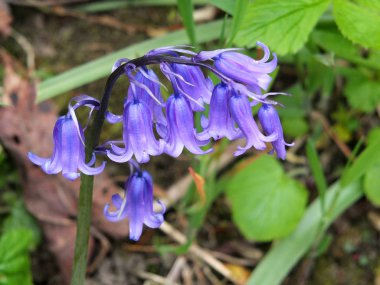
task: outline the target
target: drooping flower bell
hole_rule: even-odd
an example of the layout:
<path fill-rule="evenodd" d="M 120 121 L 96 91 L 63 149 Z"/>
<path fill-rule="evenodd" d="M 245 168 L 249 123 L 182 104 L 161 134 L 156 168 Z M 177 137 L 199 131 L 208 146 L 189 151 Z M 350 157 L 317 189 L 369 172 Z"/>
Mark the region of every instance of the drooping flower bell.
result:
<path fill-rule="evenodd" d="M 154 212 L 153 205 L 153 184 L 152 179 L 148 172 L 142 170 L 138 168 L 133 170 L 133 171 L 127 180 L 125 186 L 125 193 L 123 198 L 118 194 L 114 194 L 112 197 L 112 204 L 117 210 L 113 211 L 110 210 L 111 205 L 107 204 L 104 209 L 104 215 L 109 221 L 116 222 L 126 218 L 129 220 L 130 239 L 137 241 L 141 236 L 144 224 L 151 228 L 158 228 L 164 220 L 163 215 L 165 211 L 165 207 L 162 203 L 158 201 L 162 208 L 161 212 Z"/>
<path fill-rule="evenodd" d="M 265 133 L 268 135 L 275 135 L 276 138 L 271 142 L 273 147 L 273 152 L 274 150 L 279 158 L 285 160 L 286 158 L 286 153 L 285 146 L 291 146 L 294 144 L 289 144 L 285 142 L 281 123 L 279 116 L 275 108 L 271 105 L 263 104 L 259 110 L 258 113 L 259 120 Z"/>
<path fill-rule="evenodd" d="M 241 131 L 243 135 L 246 140 L 246 144 L 244 147 L 238 146 L 238 150 L 234 154 L 237 156 L 242 154 L 252 146 L 258 150 L 262 150 L 266 149 L 265 142 L 271 142 L 277 138 L 277 134 L 271 134 L 268 136 L 264 136 L 260 131 L 253 117 L 251 108 L 250 103 L 246 95 L 240 94 L 234 90 L 232 90 L 232 95 L 229 100 L 229 109 L 232 115 L 233 120 L 235 121 Z"/>
<path fill-rule="evenodd" d="M 267 90 L 272 78 L 268 74 L 274 71 L 277 65 L 277 57 L 273 52 L 273 59 L 268 62 L 270 56 L 270 52 L 268 47 L 262 43 L 257 42 L 257 45 L 264 49 L 264 54 L 261 60 L 255 60 L 248 56 L 234 51 L 235 49 L 224 49 L 208 52 L 200 52 L 195 58 L 199 60 L 207 60 L 212 58 L 216 69 L 233 80 L 247 85 L 252 92 L 260 93 L 260 89 Z"/>
<path fill-rule="evenodd" d="M 168 97 L 166 109 L 168 125 L 168 134 L 166 139 L 165 150 L 166 153 L 174 157 L 178 157 L 182 152 L 183 148 L 186 147 L 192 154 L 205 154 L 211 152 L 213 149 L 203 150 L 200 148 L 208 144 L 210 140 L 200 140 L 194 126 L 194 117 L 189 103 L 184 96 L 177 92 Z"/>
<path fill-rule="evenodd" d="M 210 78 L 205 78 L 205 77 L 200 67 L 181 64 L 172 64 L 171 66 L 174 72 L 179 75 L 184 79 L 177 79 L 179 89 L 184 93 L 190 96 L 201 104 L 198 105 L 190 102 L 191 106 L 194 111 L 199 111 L 203 110 L 199 108 L 199 105 L 204 105 L 203 103 L 209 104 L 210 102 L 213 86 L 213 84 Z"/>
<path fill-rule="evenodd" d="M 115 144 L 111 143 L 111 150 L 107 150 L 107 156 L 113 161 L 121 163 L 129 161 L 133 155 L 140 164 L 149 161 L 149 155 L 158 155 L 162 153 L 164 148 L 164 142 L 155 138 L 153 131 L 153 124 L 151 111 L 145 102 L 136 97 L 133 99 L 126 102 L 124 109 L 122 121 L 123 121 L 123 139 L 124 147 L 120 147 Z"/>
<path fill-rule="evenodd" d="M 231 113 L 228 107 L 228 102 L 231 95 L 231 88 L 226 84 L 222 82 L 214 87 L 211 99 L 209 115 L 209 120 L 204 115 L 201 119 L 202 126 L 204 129 L 204 131 L 198 135 L 202 139 L 207 139 L 211 137 L 215 140 L 218 140 L 224 137 L 230 140 L 233 140 L 237 138 L 241 135 L 241 131 L 234 126 L 234 122 L 232 118 Z"/>
<path fill-rule="evenodd" d="M 55 125 L 53 133 L 54 145 L 53 155 L 49 158 L 42 158 L 30 152 L 28 154 L 29 159 L 35 164 L 41 167 L 44 172 L 48 174 L 56 174 L 62 171 L 62 175 L 69 180 L 76 180 L 80 175 L 79 171 L 80 171 L 88 175 L 96 175 L 102 172 L 105 166 L 105 161 L 98 167 L 92 167 L 96 160 L 95 154 L 94 153 L 90 162 L 86 163 L 85 158 L 83 129 L 77 121 L 74 110 L 81 106 L 87 106 L 91 108 L 90 115 L 94 108 L 96 108 L 100 105 L 98 101 L 88 96 L 79 96 L 73 99 L 79 102 L 73 107 L 70 105 L 68 114 L 64 116 L 59 117 Z"/>

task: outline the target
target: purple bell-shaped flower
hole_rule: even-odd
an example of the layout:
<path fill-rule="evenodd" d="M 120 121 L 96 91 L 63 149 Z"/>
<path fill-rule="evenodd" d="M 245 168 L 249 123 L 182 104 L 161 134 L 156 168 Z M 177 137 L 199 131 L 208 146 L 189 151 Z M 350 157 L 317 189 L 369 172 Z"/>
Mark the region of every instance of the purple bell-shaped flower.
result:
<path fill-rule="evenodd" d="M 274 150 L 277 154 L 278 158 L 285 160 L 286 158 L 286 151 L 285 146 L 292 146 L 293 144 L 286 143 L 284 139 L 282 126 L 277 112 L 275 108 L 271 105 L 263 104 L 261 108 L 259 109 L 258 114 L 259 120 L 265 133 L 268 135 L 274 135 L 276 136 L 275 140 L 271 142 Z"/>
<path fill-rule="evenodd" d="M 228 101 L 231 96 L 231 89 L 228 85 L 224 83 L 220 83 L 214 87 L 211 99 L 209 115 L 209 119 L 203 116 L 202 115 L 201 121 L 204 131 L 198 135 L 202 139 L 207 139 L 211 137 L 216 140 L 218 140 L 224 137 L 230 140 L 233 140 L 239 137 L 241 134 L 240 130 L 236 128 L 230 112 L 228 106 Z"/>
<path fill-rule="evenodd" d="M 144 224 L 151 228 L 158 228 L 164 220 L 163 215 L 165 211 L 165 206 L 159 202 L 162 208 L 162 211 L 157 213 L 153 211 L 153 184 L 152 179 L 148 172 L 138 169 L 132 173 L 126 182 L 125 187 L 126 193 L 123 198 L 118 194 L 114 194 L 112 197 L 112 203 L 116 210 L 117 211 L 110 211 L 110 204 L 107 204 L 104 209 L 104 214 L 107 219 L 114 222 L 119 221 L 125 218 L 129 218 L 130 239 L 137 241 L 141 236 Z"/>
<path fill-rule="evenodd" d="M 194 126 L 194 120 L 192 111 L 189 103 L 185 97 L 177 93 L 172 95 L 168 98 L 166 107 L 168 126 L 165 149 L 166 153 L 174 157 L 178 157 L 185 146 L 192 154 L 205 154 L 212 151 L 212 149 L 204 151 L 200 147 L 209 144 L 209 140 L 200 140 Z"/>
<path fill-rule="evenodd" d="M 87 175 L 96 175 L 102 172 L 105 166 L 105 161 L 98 167 L 92 167 L 96 160 L 95 154 L 94 153 L 90 162 L 86 163 L 85 158 L 85 147 L 83 129 L 78 122 L 74 111 L 81 106 L 85 106 L 90 107 L 89 118 L 93 110 L 99 106 L 99 102 L 97 100 L 86 95 L 82 95 L 74 98 L 70 101 L 68 114 L 64 116 L 59 117 L 55 125 L 53 132 L 54 147 L 52 156 L 49 158 L 42 158 L 30 152 L 28 154 L 29 159 L 35 164 L 41 167 L 44 172 L 48 174 L 56 174 L 62 171 L 64 177 L 70 180 L 76 180 L 80 175 L 78 170 Z M 71 107 L 71 101 L 78 101 L 75 105 Z"/>

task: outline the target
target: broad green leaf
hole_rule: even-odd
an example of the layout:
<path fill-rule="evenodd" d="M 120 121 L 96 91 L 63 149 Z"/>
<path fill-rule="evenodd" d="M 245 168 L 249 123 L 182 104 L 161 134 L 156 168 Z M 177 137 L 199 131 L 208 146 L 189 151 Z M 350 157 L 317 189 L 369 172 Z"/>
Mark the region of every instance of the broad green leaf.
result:
<path fill-rule="evenodd" d="M 349 76 L 346 85 L 344 89 L 344 94 L 348 99 L 349 102 L 352 107 L 364 112 L 370 113 L 373 112 L 380 103 L 380 80 L 374 80 L 365 76 L 359 72 L 355 72 L 354 76 Z"/>
<path fill-rule="evenodd" d="M 113 64 L 118 58 L 134 58 L 142 55 L 146 52 L 157 47 L 174 45 L 187 44 L 189 43 L 185 30 L 180 31 L 173 32 L 161 37 L 147 40 L 137 44 L 132 45 L 124 49 L 114 52 L 110 54 L 74 68 L 51 78 L 39 84 L 37 88 L 37 101 L 40 102 L 76 88 L 88 83 L 109 75 Z M 200 43 L 216 39 L 219 37 L 219 33 L 214 32 L 220 30 L 223 25 L 224 20 L 220 20 L 198 26 L 196 29 L 198 43 Z"/>
<path fill-rule="evenodd" d="M 316 199 L 308 208 L 301 221 L 294 232 L 289 236 L 276 242 L 260 262 L 251 275 L 246 285 L 279 285 L 297 263 L 307 252 L 313 244 L 320 228 L 322 216 L 319 199 Z M 328 206 L 335 202 L 335 207 L 331 215 L 327 217 L 325 227 L 321 230 L 326 230 L 329 225 L 343 212 L 348 208 L 362 196 L 361 184 L 356 182 L 342 189 L 339 182 L 329 188 L 326 195 L 326 205 Z M 338 199 L 334 202 L 337 192 L 339 192 Z"/>
<path fill-rule="evenodd" d="M 235 40 L 236 44 L 251 47 L 258 41 L 263 42 L 280 55 L 297 52 L 306 42 L 310 33 L 321 15 L 327 8 L 330 2 L 329 0 L 295 0 L 291 1 L 275 0 L 256 0 L 249 4 L 239 32 Z"/>
<path fill-rule="evenodd" d="M 366 196 L 374 205 L 379 206 L 380 206 L 380 160 L 379 163 L 374 166 L 368 170 L 364 177 L 364 192 Z"/>
<path fill-rule="evenodd" d="M 247 239 L 262 241 L 267 241 L 288 235 L 295 228 L 302 217 L 307 199 L 307 192 L 303 186 L 296 181 L 290 178 L 284 173 L 280 164 L 273 156 L 263 155 L 253 162 L 238 172 L 226 182 L 227 197 L 231 201 L 232 209 L 232 216 L 235 223 Z"/>
<path fill-rule="evenodd" d="M 380 17 L 379 0 L 365 1 L 360 1 L 356 2 L 348 0 L 333 0 L 334 12 L 334 16 L 337 24 L 343 35 L 355 43 L 357 43 L 365 47 L 380 49 Z"/>
<path fill-rule="evenodd" d="M 196 46 L 195 25 L 193 17 L 193 5 L 192 0 L 177 0 L 178 9 L 183 21 L 183 23 L 186 29 L 186 31 L 192 45 Z"/>

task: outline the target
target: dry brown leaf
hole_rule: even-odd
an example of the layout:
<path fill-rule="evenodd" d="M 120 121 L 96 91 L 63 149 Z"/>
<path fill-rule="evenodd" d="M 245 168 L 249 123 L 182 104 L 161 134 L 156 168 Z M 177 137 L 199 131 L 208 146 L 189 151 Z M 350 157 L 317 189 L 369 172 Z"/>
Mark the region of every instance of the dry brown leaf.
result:
<path fill-rule="evenodd" d="M 19 76 L 16 72 L 16 62 L 4 51 L 0 49 L 0 59 L 4 66 L 4 96 L 3 101 L 10 106 L 0 107 L 0 142 L 9 153 L 19 168 L 23 185 L 25 202 L 28 209 L 38 220 L 46 238 L 48 247 L 55 255 L 65 280 L 69 280 L 72 265 L 76 226 L 77 199 L 80 185 L 79 181 L 71 182 L 66 180 L 60 175 L 47 175 L 29 161 L 26 154 L 31 150 L 38 155 L 47 157 L 51 155 L 52 147 L 52 132 L 57 116 L 57 112 L 51 103 L 45 102 L 37 106 L 34 104 L 35 98 L 35 83 Z M 93 219 L 92 223 L 94 228 L 115 238 L 127 237 L 128 231 L 128 225 L 126 221 L 112 223 L 106 220 L 103 215 L 103 206 L 109 202 L 113 193 L 120 190 L 105 173 L 95 178 L 93 209 Z M 90 251 L 93 250 L 93 236 L 90 243 Z"/>
<path fill-rule="evenodd" d="M 8 4 L 3 0 L 0 0 L 0 34 L 7 36 L 10 34 L 11 30 L 12 17 L 10 11 Z"/>

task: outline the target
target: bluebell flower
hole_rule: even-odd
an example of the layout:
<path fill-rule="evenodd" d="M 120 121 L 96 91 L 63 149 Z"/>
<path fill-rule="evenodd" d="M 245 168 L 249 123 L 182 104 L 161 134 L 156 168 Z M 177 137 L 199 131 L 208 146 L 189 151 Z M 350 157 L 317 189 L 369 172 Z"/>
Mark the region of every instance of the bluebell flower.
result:
<path fill-rule="evenodd" d="M 133 154 L 139 163 L 144 163 L 150 160 L 150 155 L 158 155 L 162 153 L 164 148 L 164 142 L 155 138 L 153 130 L 153 117 L 151 111 L 146 103 L 139 98 L 135 97 L 134 99 L 125 102 L 122 120 L 123 122 L 123 141 L 124 147 L 117 146 L 117 144 L 111 142 L 111 150 L 107 150 L 107 156 L 112 160 L 120 163 L 129 161 L 132 158 Z"/>
<path fill-rule="evenodd" d="M 224 137 L 230 140 L 233 140 L 239 137 L 241 134 L 240 130 L 235 127 L 228 105 L 229 98 L 231 97 L 231 87 L 223 82 L 215 86 L 212 94 L 210 106 L 209 111 L 209 120 L 204 116 L 201 117 L 201 123 L 204 131 L 198 136 L 203 139 L 207 139 L 211 137 L 216 140 L 218 140 Z"/>
<path fill-rule="evenodd" d="M 79 101 L 74 107 L 70 107 L 67 115 L 59 117 L 55 125 L 53 133 L 54 146 L 53 155 L 49 158 L 42 158 L 30 152 L 28 154 L 29 159 L 35 164 L 41 167 L 44 172 L 48 174 L 56 174 L 62 171 L 64 177 L 70 180 L 76 180 L 80 175 L 78 170 L 88 175 L 96 175 L 102 172 L 105 166 L 105 161 L 98 167 L 92 167 L 97 159 L 93 153 L 91 161 L 87 163 L 85 162 L 84 139 L 83 129 L 78 122 L 74 113 L 75 109 L 81 106 L 89 106 L 91 109 L 90 114 L 94 107 L 99 105 L 98 101 L 88 96 L 80 96 L 73 99 Z"/>
<path fill-rule="evenodd" d="M 174 157 L 178 157 L 185 146 L 192 154 L 205 154 L 212 151 L 212 149 L 204 151 L 200 147 L 209 144 L 209 140 L 200 140 L 194 126 L 194 120 L 192 111 L 189 103 L 185 97 L 178 93 L 174 93 L 168 98 L 167 103 L 166 110 L 168 125 L 168 133 L 166 139 L 165 152 Z"/>
<path fill-rule="evenodd" d="M 122 197 L 118 194 L 114 194 L 112 197 L 112 203 L 116 210 L 117 211 L 110 211 L 110 204 L 107 204 L 104 209 L 104 216 L 110 221 L 115 222 L 127 218 L 129 219 L 129 223 L 130 239 L 137 241 L 141 236 L 144 224 L 151 228 L 158 228 L 164 220 L 163 215 L 165 211 L 165 206 L 159 202 L 162 208 L 162 211 L 157 213 L 153 211 L 153 184 L 152 179 L 148 172 L 138 169 L 132 173 L 126 182 L 125 187 L 126 194 Z"/>
<path fill-rule="evenodd" d="M 216 69 L 233 80 L 247 85 L 251 91 L 259 93 L 261 89 L 267 90 L 272 78 L 268 74 L 274 71 L 277 66 L 277 58 L 275 54 L 273 54 L 273 59 L 268 62 L 270 56 L 270 52 L 267 46 L 259 42 L 256 44 L 263 48 L 264 52 L 263 58 L 259 60 L 255 60 L 248 56 L 234 51 L 230 49 L 225 49 L 208 52 L 200 52 L 194 59 L 201 60 L 214 59 L 214 64 Z"/>
<path fill-rule="evenodd" d="M 251 108 L 250 103 L 246 95 L 240 94 L 233 89 L 232 90 L 232 95 L 229 100 L 229 109 L 231 113 L 233 120 L 237 124 L 243 135 L 246 140 L 246 144 L 244 147 L 238 146 L 238 150 L 234 153 L 236 156 L 242 154 L 252 146 L 258 150 L 263 150 L 267 148 L 265 142 L 271 142 L 277 138 L 277 134 L 271 134 L 268 136 L 264 136 L 260 131 L 253 117 Z"/>
<path fill-rule="evenodd" d="M 259 120 L 265 133 L 268 135 L 274 135 L 275 139 L 271 142 L 274 150 L 279 158 L 285 160 L 286 158 L 286 153 L 285 146 L 291 146 L 294 144 L 289 144 L 284 141 L 283 131 L 280 119 L 276 110 L 272 105 L 263 104 L 259 110 L 258 113 Z"/>
<path fill-rule="evenodd" d="M 128 90 L 128 101 L 132 101 L 135 97 L 146 103 L 146 104 L 151 111 L 153 121 L 161 126 L 166 126 L 166 119 L 162 109 L 164 105 L 164 100 L 161 93 L 160 88 L 160 83 L 158 78 L 154 71 L 145 67 L 143 67 L 138 69 L 135 76 L 133 81 L 132 81 Z M 136 86 L 136 82 L 139 82 L 140 84 Z M 142 86 L 146 86 L 143 89 Z M 146 91 L 149 90 L 150 92 Z M 154 97 L 153 99 L 152 94 Z"/>
<path fill-rule="evenodd" d="M 203 105 L 203 103 L 210 103 L 211 96 L 213 88 L 213 84 L 210 78 L 205 78 L 205 77 L 200 67 L 181 64 L 171 64 L 172 70 L 183 78 L 183 80 L 176 78 L 178 83 L 178 87 L 181 92 L 186 94 L 201 104 L 195 104 L 190 101 L 191 106 L 194 111 L 200 111 L 204 109 L 199 107 L 199 105 Z"/>

